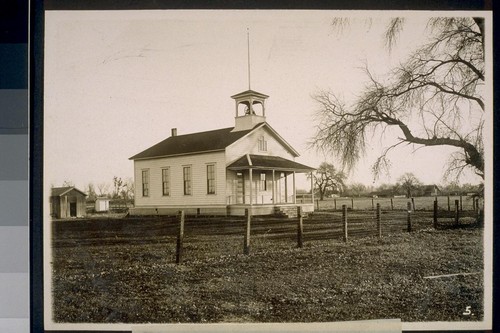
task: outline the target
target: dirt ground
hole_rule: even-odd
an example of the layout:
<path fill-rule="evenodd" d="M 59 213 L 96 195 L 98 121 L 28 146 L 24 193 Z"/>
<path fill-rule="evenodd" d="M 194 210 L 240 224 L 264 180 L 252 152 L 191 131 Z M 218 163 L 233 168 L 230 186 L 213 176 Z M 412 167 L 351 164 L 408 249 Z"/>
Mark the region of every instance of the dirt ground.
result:
<path fill-rule="evenodd" d="M 188 217 L 185 226 L 183 261 L 179 266 L 175 264 L 176 237 L 178 226 L 176 217 L 153 218 L 83 219 L 53 222 L 53 257 L 52 272 L 55 322 L 113 323 L 242 322 L 315 322 L 393 318 L 400 318 L 404 321 L 476 321 L 483 317 L 483 252 L 482 229 L 466 226 L 436 230 L 432 229 L 432 215 L 414 220 L 414 232 L 407 233 L 405 216 L 382 215 L 383 237 L 378 239 L 374 212 L 359 212 L 350 216 L 350 235 L 347 242 L 343 242 L 340 215 L 336 213 L 313 214 L 304 220 L 304 247 L 297 249 L 297 223 L 296 219 L 258 218 L 253 219 L 249 255 L 243 255 L 244 220 L 235 218 L 204 218 Z M 472 313 L 464 316 L 467 306 Z"/>

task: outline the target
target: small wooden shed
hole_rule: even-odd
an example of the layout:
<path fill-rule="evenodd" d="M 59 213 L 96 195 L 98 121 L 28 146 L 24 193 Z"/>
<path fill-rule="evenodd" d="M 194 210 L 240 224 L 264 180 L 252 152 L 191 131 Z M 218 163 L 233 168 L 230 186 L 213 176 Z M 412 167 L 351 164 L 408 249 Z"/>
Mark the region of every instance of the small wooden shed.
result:
<path fill-rule="evenodd" d="M 58 218 L 79 217 L 85 216 L 86 212 L 86 201 L 85 199 L 87 195 L 82 191 L 74 187 L 55 187 L 51 189 L 50 204 L 50 212 L 51 216 Z"/>
<path fill-rule="evenodd" d="M 109 211 L 109 207 L 110 199 L 105 197 L 100 197 L 96 199 L 95 204 L 95 211 L 98 212 L 104 212 Z"/>

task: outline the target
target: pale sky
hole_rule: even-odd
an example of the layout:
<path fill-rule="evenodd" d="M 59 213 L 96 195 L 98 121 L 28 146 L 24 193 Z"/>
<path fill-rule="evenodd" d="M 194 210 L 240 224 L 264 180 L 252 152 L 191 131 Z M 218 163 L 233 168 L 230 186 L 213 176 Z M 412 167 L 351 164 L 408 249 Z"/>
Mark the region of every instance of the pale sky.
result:
<path fill-rule="evenodd" d="M 397 45 L 390 53 L 384 46 L 383 32 L 389 18 L 402 13 L 357 12 L 349 27 L 341 33 L 331 27 L 332 18 L 354 14 L 352 12 L 324 11 L 212 11 L 70 11 L 45 12 L 45 65 L 44 136 L 45 184 L 59 186 L 67 179 L 83 190 L 87 183 L 112 183 L 113 175 L 124 178 L 133 177 L 133 163 L 128 158 L 170 136 L 170 128 L 177 127 L 178 135 L 234 126 L 234 102 L 230 96 L 248 89 L 247 56 L 247 27 L 250 31 L 251 89 L 271 96 L 266 103 L 267 122 L 302 155 L 295 160 L 315 168 L 324 160 L 341 167 L 337 159 L 309 149 L 307 143 L 315 134 L 314 112 L 318 108 L 311 96 L 320 89 L 329 89 L 349 101 L 354 99 L 367 80 L 360 68 L 366 63 L 376 76 L 383 77 L 426 37 L 425 17 L 413 14 L 407 20 Z M 375 137 L 370 143 L 367 155 L 349 174 L 348 183 L 357 182 L 375 186 L 388 182 L 394 183 L 401 174 L 412 171 L 425 184 L 442 183 L 445 164 L 451 149 L 440 147 L 419 149 L 415 153 L 413 147 L 399 148 L 390 155 L 392 166 L 390 178 L 383 176 L 374 183 L 371 166 L 385 144 L 399 133 L 390 131 L 383 138 Z M 478 183 L 480 179 L 469 174 L 462 182 Z M 303 181 L 297 187 L 309 189 Z"/>

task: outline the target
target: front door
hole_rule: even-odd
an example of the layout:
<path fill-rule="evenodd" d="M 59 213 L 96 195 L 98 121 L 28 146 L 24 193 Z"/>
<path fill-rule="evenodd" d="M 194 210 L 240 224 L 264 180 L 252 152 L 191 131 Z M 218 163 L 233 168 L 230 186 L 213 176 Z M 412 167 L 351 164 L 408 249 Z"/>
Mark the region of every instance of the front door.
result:
<path fill-rule="evenodd" d="M 72 217 L 76 217 L 77 215 L 77 203 L 75 202 L 70 202 L 70 216 Z"/>

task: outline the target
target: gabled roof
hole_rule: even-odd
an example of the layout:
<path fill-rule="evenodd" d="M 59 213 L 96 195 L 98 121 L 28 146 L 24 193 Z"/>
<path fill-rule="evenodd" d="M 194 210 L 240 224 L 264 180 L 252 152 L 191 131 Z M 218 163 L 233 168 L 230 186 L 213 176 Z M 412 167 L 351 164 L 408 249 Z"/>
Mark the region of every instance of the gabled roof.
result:
<path fill-rule="evenodd" d="M 283 145 L 288 149 L 290 153 L 296 157 L 300 156 L 300 155 L 284 138 L 279 135 L 277 131 L 272 128 L 268 123 L 264 123 L 266 126 L 279 142 Z"/>
<path fill-rule="evenodd" d="M 285 146 L 294 156 L 299 156 L 298 152 L 285 141 L 275 130 L 270 127 L 267 123 L 263 122 L 253 127 L 252 129 L 233 132 L 234 127 L 220 129 L 183 135 L 172 136 L 137 154 L 128 159 L 135 160 L 191 154 L 219 151 L 223 150 L 229 146 L 258 128 L 266 126 L 279 142 Z"/>
<path fill-rule="evenodd" d="M 309 172 L 315 170 L 314 168 L 280 157 L 275 156 L 255 155 L 251 154 L 243 155 L 243 156 L 228 166 L 228 169 L 235 170 L 240 170 L 252 168 L 253 169 L 274 169 L 282 171 L 290 171 Z"/>
<path fill-rule="evenodd" d="M 62 196 L 67 194 L 73 190 L 77 191 L 78 192 L 84 196 L 88 196 L 84 192 L 74 187 L 55 187 L 51 188 L 51 196 Z"/>
<path fill-rule="evenodd" d="M 220 129 L 183 135 L 172 136 L 141 152 L 129 158 L 130 160 L 143 159 L 158 157 L 178 155 L 216 151 L 223 150 L 228 146 L 244 136 L 260 125 L 260 124 L 253 128 L 253 129 L 241 131 L 231 132 L 234 127 Z"/>

